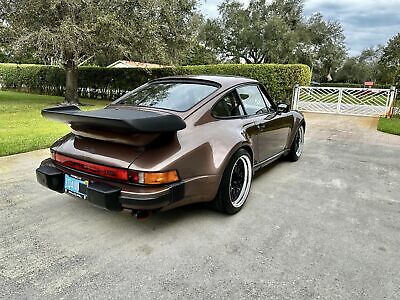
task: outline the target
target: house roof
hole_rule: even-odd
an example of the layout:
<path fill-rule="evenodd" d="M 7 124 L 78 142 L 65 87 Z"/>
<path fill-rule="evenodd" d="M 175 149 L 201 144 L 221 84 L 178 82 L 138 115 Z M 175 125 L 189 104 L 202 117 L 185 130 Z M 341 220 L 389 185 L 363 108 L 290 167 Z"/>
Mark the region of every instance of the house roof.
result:
<path fill-rule="evenodd" d="M 109 68 L 115 68 L 119 67 L 124 68 L 158 68 L 167 67 L 164 65 L 150 63 L 138 62 L 133 61 L 119 60 L 106 67 Z"/>

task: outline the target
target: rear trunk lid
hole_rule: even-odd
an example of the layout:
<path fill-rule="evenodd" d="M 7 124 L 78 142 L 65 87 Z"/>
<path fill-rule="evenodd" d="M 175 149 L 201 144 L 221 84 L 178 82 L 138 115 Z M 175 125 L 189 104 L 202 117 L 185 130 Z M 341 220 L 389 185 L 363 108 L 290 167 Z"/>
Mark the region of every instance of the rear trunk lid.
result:
<path fill-rule="evenodd" d="M 185 122 L 178 116 L 174 114 L 163 112 L 142 110 L 137 108 L 107 108 L 99 110 L 87 111 L 81 111 L 77 106 L 67 106 L 44 109 L 41 114 L 47 118 L 69 124 L 72 130 L 72 133 L 63 138 L 53 145 L 53 150 L 62 154 L 86 161 L 95 163 L 124 168 L 128 168 L 131 163 L 149 147 L 153 146 L 159 140 L 164 136 L 174 135 L 176 131 L 180 130 L 186 127 Z"/>
<path fill-rule="evenodd" d="M 131 163 L 140 155 L 145 151 L 145 147 L 135 146 L 123 144 L 119 144 L 107 141 L 103 141 L 98 139 L 91 139 L 74 135 L 75 134 L 69 134 L 53 145 L 52 150 L 60 153 L 66 156 L 69 156 L 80 160 L 104 165 L 122 168 L 128 168 Z"/>

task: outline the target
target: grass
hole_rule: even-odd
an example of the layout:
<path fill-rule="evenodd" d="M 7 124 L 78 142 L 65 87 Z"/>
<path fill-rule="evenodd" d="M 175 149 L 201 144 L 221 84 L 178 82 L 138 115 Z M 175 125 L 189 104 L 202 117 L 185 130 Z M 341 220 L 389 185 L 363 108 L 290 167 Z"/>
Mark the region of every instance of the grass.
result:
<path fill-rule="evenodd" d="M 377 128 L 380 131 L 387 133 L 398 135 L 400 135 L 400 118 L 390 118 L 390 119 L 383 117 L 382 116 L 379 120 Z"/>
<path fill-rule="evenodd" d="M 3 156 L 35 150 L 49 147 L 55 140 L 69 132 L 69 127 L 65 124 L 44 119 L 41 115 L 41 109 L 53 106 L 63 101 L 62 97 L 22 93 L 7 91 L 0 91 L 0 156 Z M 82 99 L 81 102 L 95 105 L 84 107 L 84 109 L 91 109 L 103 107 L 109 103 L 106 101 Z"/>

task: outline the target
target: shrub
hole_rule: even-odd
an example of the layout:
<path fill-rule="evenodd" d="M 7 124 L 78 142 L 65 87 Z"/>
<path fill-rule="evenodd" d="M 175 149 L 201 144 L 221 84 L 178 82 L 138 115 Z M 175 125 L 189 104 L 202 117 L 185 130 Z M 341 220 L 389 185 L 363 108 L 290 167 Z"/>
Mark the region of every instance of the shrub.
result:
<path fill-rule="evenodd" d="M 98 67 L 80 67 L 79 72 L 79 93 L 81 97 L 107 99 L 114 99 L 152 79 L 168 76 L 179 75 L 199 74 L 232 75 L 253 78 L 264 84 L 271 95 L 276 100 L 290 100 L 294 84 L 309 85 L 311 78 L 311 73 L 309 67 L 305 65 L 295 64 L 290 65 L 274 64 L 249 65 L 245 64 L 220 64 L 215 65 L 169 67 L 156 69 L 124 68 L 119 69 Z M 65 87 L 65 74 L 63 69 L 54 66 L 34 65 L 0 64 L 0 84 L 6 88 L 56 95 L 63 95 Z"/>
<path fill-rule="evenodd" d="M 54 90 L 60 90 L 54 93 L 62 92 L 65 84 L 65 73 L 58 67 L 54 66 L 50 66 L 23 64 L 0 64 L 0 84 L 5 87 L 15 89 L 19 89 L 33 91 L 38 90 L 46 93 L 47 91 L 50 93 Z"/>

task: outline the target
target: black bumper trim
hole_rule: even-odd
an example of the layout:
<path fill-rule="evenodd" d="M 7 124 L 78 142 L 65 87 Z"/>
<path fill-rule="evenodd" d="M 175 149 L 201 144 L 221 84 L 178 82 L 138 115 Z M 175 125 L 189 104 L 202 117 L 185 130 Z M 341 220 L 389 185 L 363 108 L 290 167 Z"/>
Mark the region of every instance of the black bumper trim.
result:
<path fill-rule="evenodd" d="M 120 197 L 120 202 L 122 206 L 130 206 L 147 207 L 156 206 L 163 207 L 180 200 L 184 198 L 184 183 L 178 183 L 171 186 L 169 193 L 159 197 L 153 197 L 155 198 L 150 197 L 145 199 L 139 199 L 124 197 Z"/>
<path fill-rule="evenodd" d="M 43 165 L 36 169 L 36 177 L 38 182 L 42 185 L 52 190 L 62 193 L 64 192 L 64 173 L 53 167 L 47 166 L 48 165 Z"/>
<path fill-rule="evenodd" d="M 122 210 L 122 208 L 118 198 L 120 194 L 121 189 L 114 187 L 101 183 L 91 183 L 87 188 L 87 192 L 88 200 L 94 204 L 105 208 L 111 210 Z"/>
<path fill-rule="evenodd" d="M 184 183 L 178 183 L 171 185 L 168 193 L 162 196 L 153 198 L 151 197 L 144 199 L 138 199 L 125 197 L 121 197 L 121 189 L 104 183 L 93 182 L 88 185 L 87 190 L 87 200 L 95 204 L 110 210 L 121 210 L 124 206 L 131 208 L 145 209 L 147 207 L 151 208 L 156 207 L 161 208 L 184 198 Z M 62 193 L 64 192 L 64 173 L 55 167 L 51 160 L 47 158 L 36 171 L 37 181 L 44 186 L 52 190 Z"/>

